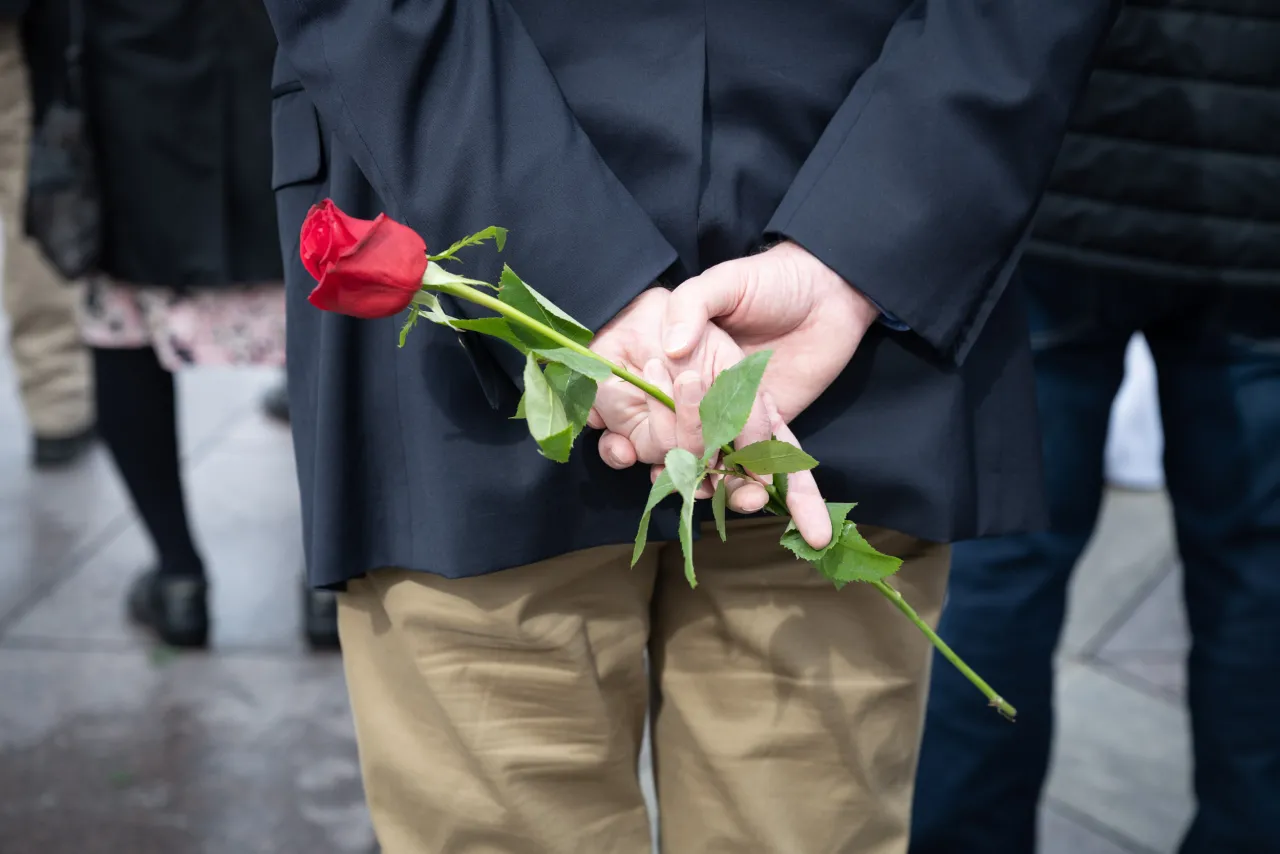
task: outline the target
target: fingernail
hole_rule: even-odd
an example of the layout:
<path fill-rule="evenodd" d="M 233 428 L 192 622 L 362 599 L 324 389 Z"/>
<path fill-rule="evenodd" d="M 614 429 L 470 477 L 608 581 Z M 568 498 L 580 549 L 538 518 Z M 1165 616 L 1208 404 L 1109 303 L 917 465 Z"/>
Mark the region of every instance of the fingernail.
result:
<path fill-rule="evenodd" d="M 685 324 L 676 324 L 667 330 L 664 343 L 664 347 L 667 353 L 671 354 L 681 352 L 688 345 L 691 334 L 690 329 Z"/>

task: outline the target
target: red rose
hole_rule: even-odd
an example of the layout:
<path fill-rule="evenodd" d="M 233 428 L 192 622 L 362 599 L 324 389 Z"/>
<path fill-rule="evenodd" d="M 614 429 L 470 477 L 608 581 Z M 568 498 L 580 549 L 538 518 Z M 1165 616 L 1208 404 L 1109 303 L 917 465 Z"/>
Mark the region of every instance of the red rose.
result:
<path fill-rule="evenodd" d="M 378 318 L 392 316 L 407 308 L 420 290 L 427 263 L 425 242 L 413 230 L 382 215 L 371 221 L 348 216 L 328 198 L 310 209 L 301 228 L 300 251 L 302 263 L 318 282 L 308 300 L 319 309 L 362 318 Z"/>

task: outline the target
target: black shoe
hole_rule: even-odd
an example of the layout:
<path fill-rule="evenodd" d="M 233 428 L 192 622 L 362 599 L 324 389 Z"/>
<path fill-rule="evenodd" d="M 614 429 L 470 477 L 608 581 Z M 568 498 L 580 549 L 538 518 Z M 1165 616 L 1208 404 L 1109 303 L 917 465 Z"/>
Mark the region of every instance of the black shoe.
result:
<path fill-rule="evenodd" d="M 38 469 L 51 469 L 64 467 L 76 461 L 90 448 L 95 437 L 95 429 L 91 426 L 75 434 L 63 437 L 33 436 L 32 464 Z"/>
<path fill-rule="evenodd" d="M 311 589 L 304 583 L 303 592 L 304 632 L 306 640 L 310 648 L 317 651 L 328 651 L 340 649 L 338 630 L 336 595 L 332 591 Z"/>
<path fill-rule="evenodd" d="M 281 382 L 278 386 L 267 393 L 264 397 L 262 403 L 262 410 L 268 417 L 279 422 L 287 424 L 290 422 L 290 414 L 287 383 Z"/>
<path fill-rule="evenodd" d="M 208 584 L 202 577 L 191 577 L 183 575 L 162 575 L 154 569 L 144 573 L 135 580 L 128 593 L 127 606 L 130 619 L 154 632 L 167 645 L 186 648 L 202 648 L 208 645 L 209 621 L 207 604 Z"/>

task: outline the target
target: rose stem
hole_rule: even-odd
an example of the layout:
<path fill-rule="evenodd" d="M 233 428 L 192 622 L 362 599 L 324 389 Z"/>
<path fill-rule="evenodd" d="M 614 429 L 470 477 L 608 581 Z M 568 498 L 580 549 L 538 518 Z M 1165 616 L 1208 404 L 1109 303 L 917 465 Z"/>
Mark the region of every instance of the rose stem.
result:
<path fill-rule="evenodd" d="M 675 410 L 674 400 L 657 387 L 631 372 L 613 363 L 547 325 L 494 297 L 467 284 L 451 282 L 423 286 L 427 289 L 451 295 L 490 309 L 508 319 L 555 342 L 560 346 L 607 366 L 614 375 L 640 389 L 661 402 L 670 409 Z M 1014 719 L 1016 709 L 1001 697 L 950 648 L 905 600 L 898 591 L 880 579 L 871 583 L 879 592 L 911 620 L 949 662 L 953 664 L 990 702 L 1005 718 Z M 771 484 L 761 484 L 766 487 L 772 499 L 780 505 L 777 494 Z M 725 452 L 732 452 L 732 448 L 726 444 Z"/>
<path fill-rule="evenodd" d="M 556 342 L 560 346 L 607 366 L 614 375 L 649 394 L 671 409 L 675 408 L 674 400 L 660 389 L 642 378 L 600 356 L 584 346 L 519 310 L 484 292 L 463 283 L 441 283 L 423 287 L 462 298 L 492 310 L 509 319 Z"/>
<path fill-rule="evenodd" d="M 918 614 L 897 590 L 883 580 L 875 580 L 872 584 L 884 597 L 888 599 L 915 624 L 920 631 L 931 641 L 935 648 L 979 689 L 989 701 L 990 705 L 997 709 L 1006 719 L 1013 720 L 1016 716 L 1016 709 L 999 695 L 975 672 L 959 656 Z"/>

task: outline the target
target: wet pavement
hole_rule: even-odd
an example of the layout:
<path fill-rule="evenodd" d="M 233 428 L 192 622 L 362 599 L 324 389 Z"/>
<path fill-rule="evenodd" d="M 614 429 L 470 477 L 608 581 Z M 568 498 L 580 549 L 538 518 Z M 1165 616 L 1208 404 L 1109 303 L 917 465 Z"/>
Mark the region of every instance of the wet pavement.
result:
<path fill-rule="evenodd" d="M 181 376 L 181 416 L 191 512 L 213 577 L 214 645 L 210 653 L 176 655 L 157 650 L 125 623 L 120 605 L 126 584 L 152 557 L 103 449 L 63 473 L 35 474 L 27 465 L 26 436 L 6 357 L 0 357 L 0 854 L 322 854 L 367 851 L 373 838 L 362 803 L 350 722 L 338 657 L 310 652 L 301 639 L 300 550 L 296 487 L 287 432 L 261 416 L 257 402 L 276 377 L 265 372 L 204 370 Z M 1098 541 L 1081 571 L 1062 659 L 1060 742 L 1044 814 L 1045 854 L 1158 854 L 1172 851 L 1189 811 L 1187 724 L 1181 705 L 1181 665 L 1186 647 L 1164 501 L 1160 494 L 1111 495 Z"/>

